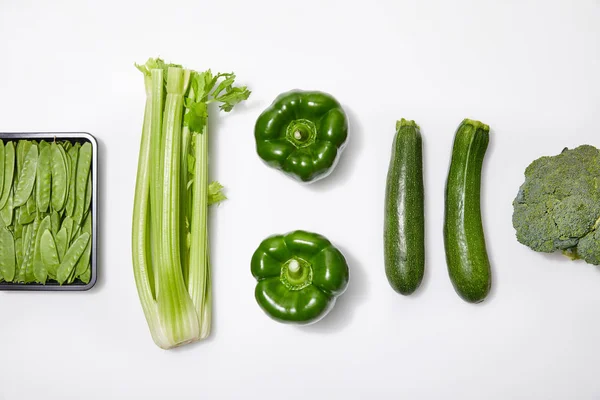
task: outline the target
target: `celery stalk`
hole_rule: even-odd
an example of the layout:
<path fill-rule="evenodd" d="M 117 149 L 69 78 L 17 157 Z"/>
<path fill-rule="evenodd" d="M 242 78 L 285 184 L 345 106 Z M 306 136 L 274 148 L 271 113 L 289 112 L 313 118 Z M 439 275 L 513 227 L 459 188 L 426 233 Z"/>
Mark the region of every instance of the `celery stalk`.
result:
<path fill-rule="evenodd" d="M 168 349 L 205 338 L 210 332 L 212 310 L 211 275 L 209 261 L 208 206 L 226 199 L 221 192 L 222 187 L 217 181 L 209 184 L 208 141 L 208 103 L 221 103 L 221 110 L 228 112 L 239 102 L 248 98 L 250 92 L 244 87 L 233 87 L 234 74 L 213 74 L 209 71 L 199 73 L 171 64 L 165 64 L 161 59 L 150 59 L 144 66 L 137 66 L 143 73 L 147 95 L 135 193 L 132 244 L 134 275 L 143 310 L 155 343 L 161 348 Z"/>

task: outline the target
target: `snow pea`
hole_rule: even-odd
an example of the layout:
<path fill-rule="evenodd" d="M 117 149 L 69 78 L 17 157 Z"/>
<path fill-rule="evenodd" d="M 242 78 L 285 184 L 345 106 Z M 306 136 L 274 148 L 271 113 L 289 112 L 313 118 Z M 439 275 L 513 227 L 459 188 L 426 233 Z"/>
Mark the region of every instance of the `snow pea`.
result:
<path fill-rule="evenodd" d="M 75 275 L 84 281 L 82 277 L 90 268 L 90 261 L 92 245 L 92 240 L 89 240 L 83 254 L 77 263 Z M 91 214 L 88 214 L 84 222 L 82 230 L 82 234 L 87 233 L 91 238 L 92 232 L 92 227 Z"/>
<path fill-rule="evenodd" d="M 38 157 L 38 145 L 32 144 L 25 157 L 19 176 L 14 195 L 13 203 L 14 207 L 20 206 L 26 203 L 32 192 L 35 182 Z"/>
<path fill-rule="evenodd" d="M 4 143 L 2 139 L 0 139 L 0 195 L 1 195 L 3 191 L 4 181 L 4 173 L 5 175 L 4 168 L 5 151 L 5 147 Z"/>
<path fill-rule="evenodd" d="M 23 239 L 21 238 L 16 238 L 15 236 L 15 248 L 16 262 L 16 266 L 20 266 L 22 264 L 23 256 Z"/>
<path fill-rule="evenodd" d="M 60 215 L 55 211 L 53 211 L 51 215 L 51 231 L 53 235 L 57 235 L 58 231 L 60 230 L 61 224 Z"/>
<path fill-rule="evenodd" d="M 54 238 L 50 230 L 46 229 L 41 235 L 40 246 L 40 253 L 42 261 L 46 268 L 49 276 L 53 277 L 57 277 L 56 276 L 60 262 L 56 245 Z"/>
<path fill-rule="evenodd" d="M 46 212 L 50 203 L 52 177 L 51 152 L 49 145 L 46 145 L 40 152 L 38 160 L 36 183 L 36 199 L 39 212 Z"/>
<path fill-rule="evenodd" d="M 37 230 L 34 247 L 33 266 L 33 271 L 36 281 L 39 283 L 45 284 L 48 276 L 47 266 L 43 263 L 41 255 L 41 239 L 43 232 L 49 229 L 51 224 L 49 215 L 42 220 Z"/>
<path fill-rule="evenodd" d="M 68 157 L 69 159 L 71 172 L 70 176 L 69 185 L 66 208 L 66 212 L 68 216 L 73 216 L 75 207 L 76 193 L 75 194 L 76 178 L 76 174 L 79 152 L 80 144 L 78 143 L 70 149 L 68 153 Z"/>
<path fill-rule="evenodd" d="M 16 177 L 19 177 L 22 170 L 25 158 L 31 147 L 33 143 L 27 140 L 21 140 L 17 142 L 16 155 L 16 162 L 17 160 L 16 166 L 17 168 L 16 173 L 17 171 Z"/>
<path fill-rule="evenodd" d="M 67 240 L 66 242 L 67 244 L 71 243 L 71 242 L 73 238 L 73 233 L 75 229 L 74 222 L 72 218 L 67 216 L 63 221 L 62 224 L 61 229 L 64 228 L 67 232 L 66 236 Z"/>
<path fill-rule="evenodd" d="M 4 207 L 0 210 L 0 218 L 8 228 L 12 223 L 14 213 L 13 210 L 14 210 L 13 203 L 13 194 L 12 190 L 11 190 Z"/>
<path fill-rule="evenodd" d="M 92 194 L 92 179 L 91 174 L 88 174 L 88 180 L 86 188 L 85 198 L 84 213 L 84 219 L 90 211 L 91 202 Z"/>
<path fill-rule="evenodd" d="M 82 233 L 77 239 L 70 247 L 67 251 L 58 269 L 56 278 L 58 282 L 62 285 L 71 275 L 78 261 L 84 252 L 88 242 L 90 238 L 90 235 L 86 233 Z"/>
<path fill-rule="evenodd" d="M 55 240 L 59 257 L 62 260 L 64 257 L 68 247 L 68 233 L 65 226 L 58 231 L 58 232 L 55 237 Z"/>
<path fill-rule="evenodd" d="M 5 281 L 10 282 L 14 279 L 16 264 L 15 248 L 14 243 L 14 239 L 12 233 L 8 229 L 3 227 L 4 228 L 0 228 L 0 276 L 2 276 Z"/>
<path fill-rule="evenodd" d="M 65 203 L 67 184 L 67 169 L 65 160 L 64 151 L 61 146 L 57 145 L 55 142 L 51 144 L 51 159 L 52 169 L 51 202 L 53 210 L 59 212 L 63 209 Z"/>
<path fill-rule="evenodd" d="M 3 209 L 7 202 L 9 197 L 12 193 L 13 182 L 13 178 L 15 167 L 15 150 L 13 142 L 9 142 L 5 145 L 4 166 L 3 189 L 0 195 L 0 209 Z"/>
<path fill-rule="evenodd" d="M 92 151 L 92 147 L 90 143 L 86 142 L 79 151 L 79 156 L 76 174 L 76 200 L 74 216 L 73 218 L 77 224 L 81 224 L 84 213 L 86 191 L 91 165 Z"/>

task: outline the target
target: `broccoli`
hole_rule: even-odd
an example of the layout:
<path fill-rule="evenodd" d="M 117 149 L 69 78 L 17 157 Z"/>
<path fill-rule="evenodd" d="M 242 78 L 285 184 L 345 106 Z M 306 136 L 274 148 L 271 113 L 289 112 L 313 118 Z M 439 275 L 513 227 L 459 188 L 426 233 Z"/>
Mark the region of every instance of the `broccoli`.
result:
<path fill-rule="evenodd" d="M 572 259 L 582 259 L 591 264 L 600 265 L 600 150 L 588 145 L 583 145 L 571 150 L 565 148 L 560 155 L 542 157 L 532 162 L 525 171 L 525 181 L 521 186 L 513 204 L 514 209 L 512 221 L 518 241 L 536 251 L 549 253 L 560 250 Z"/>

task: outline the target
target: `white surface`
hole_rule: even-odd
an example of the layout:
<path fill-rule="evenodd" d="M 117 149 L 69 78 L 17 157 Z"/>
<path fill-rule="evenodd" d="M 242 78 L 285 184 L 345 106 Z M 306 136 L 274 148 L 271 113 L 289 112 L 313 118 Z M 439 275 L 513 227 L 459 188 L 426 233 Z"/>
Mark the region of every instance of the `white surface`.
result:
<path fill-rule="evenodd" d="M 99 139 L 101 154 L 101 198 L 100 277 L 97 287 L 90 293 L 0 293 L 0 399 L 118 399 L 122 398 L 239 399 L 371 398 L 452 399 L 600 399 L 600 382 L 597 375 L 600 353 L 600 270 L 591 266 L 533 252 L 516 242 L 511 224 L 512 201 L 523 178 L 523 169 L 535 158 L 583 143 L 599 145 L 600 75 L 600 1 L 371 1 L 363 3 L 335 1 L 175 1 L 170 8 L 167 1 L 36 2 L 5 0 L 0 1 L 0 131 L 89 131 Z M 166 353 L 152 343 L 137 296 L 130 259 L 130 223 L 144 100 L 142 76 L 132 65 L 157 55 L 196 69 L 233 70 L 254 92 L 247 104 L 229 115 L 214 118 L 211 174 L 225 184 L 230 200 L 213 214 L 214 306 L 214 335 L 206 342 Z M 265 236 L 300 228 L 323 233 L 343 249 L 351 265 L 351 285 L 329 317 L 306 329 L 280 325 L 267 318 L 252 299 L 255 283 L 248 270 L 251 253 Z M 492 293 L 484 304 L 475 306 L 461 302 L 448 281 L 442 242 L 443 192 L 454 129 L 465 116 L 491 124 L 491 142 L 485 167 L 483 209 L 494 278 Z M 343 103 L 350 117 L 352 139 L 336 171 L 323 182 L 306 188 L 262 164 L 254 150 L 253 123 L 261 111 L 281 92 L 295 87 L 331 92 Z M 424 136 L 427 233 L 427 271 L 423 287 L 413 297 L 400 297 L 390 289 L 383 273 L 382 228 L 384 187 L 395 120 L 403 117 L 417 120 Z"/>

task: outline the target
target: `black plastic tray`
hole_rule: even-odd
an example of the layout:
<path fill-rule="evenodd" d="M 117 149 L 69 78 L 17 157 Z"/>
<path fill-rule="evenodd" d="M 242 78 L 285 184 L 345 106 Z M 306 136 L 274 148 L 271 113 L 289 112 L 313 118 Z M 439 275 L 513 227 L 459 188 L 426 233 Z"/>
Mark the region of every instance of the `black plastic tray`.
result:
<path fill-rule="evenodd" d="M 97 203 L 98 181 L 97 175 L 98 169 L 98 147 L 96 139 L 90 133 L 82 132 L 69 133 L 61 132 L 9 133 L 0 132 L 0 139 L 5 141 L 16 140 L 49 140 L 58 139 L 81 143 L 90 142 L 92 146 L 92 160 L 91 164 L 92 182 L 92 199 L 91 203 L 92 221 L 92 241 L 91 264 L 91 274 L 90 283 L 84 284 L 78 280 L 71 284 L 60 285 L 54 282 L 43 285 L 35 283 L 24 284 L 20 283 L 10 283 L 4 282 L 0 283 L 0 290 L 11 291 L 85 291 L 90 289 L 95 285 L 97 278 L 97 252 L 98 224 Z"/>

